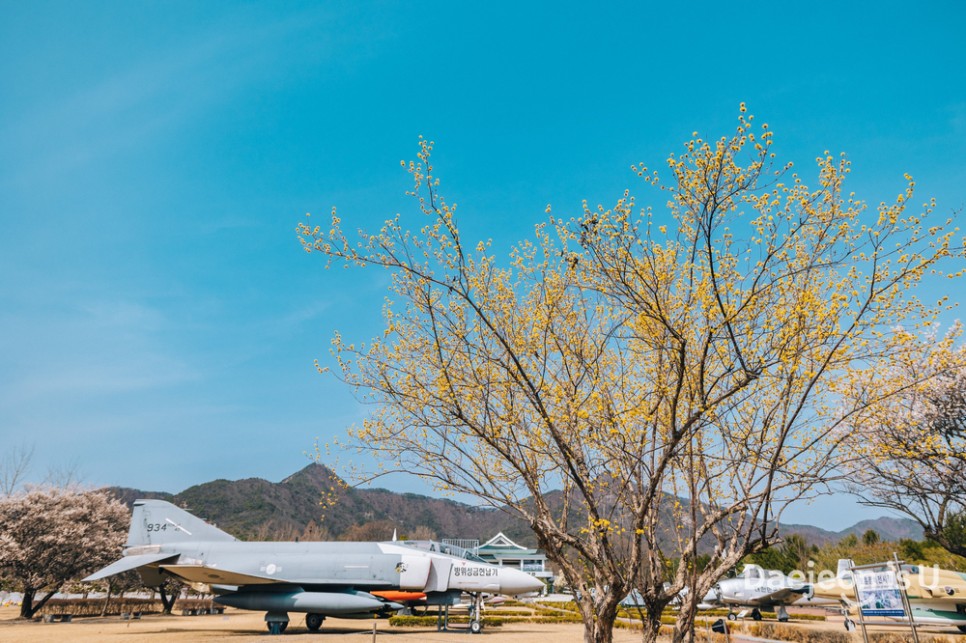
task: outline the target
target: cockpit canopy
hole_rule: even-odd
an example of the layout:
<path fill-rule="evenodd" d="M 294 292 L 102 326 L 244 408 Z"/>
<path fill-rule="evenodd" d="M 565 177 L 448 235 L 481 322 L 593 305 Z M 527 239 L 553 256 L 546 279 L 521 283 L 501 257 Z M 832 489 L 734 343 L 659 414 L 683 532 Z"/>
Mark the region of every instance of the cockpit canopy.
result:
<path fill-rule="evenodd" d="M 479 563 L 486 563 L 488 562 L 469 550 L 453 544 L 429 540 L 409 540 L 401 542 L 403 545 L 431 552 L 449 555 Z"/>
<path fill-rule="evenodd" d="M 764 570 L 759 565 L 746 565 L 738 577 L 752 581 L 766 580 L 773 582 L 781 580 L 784 576 L 780 571 L 774 570 Z"/>

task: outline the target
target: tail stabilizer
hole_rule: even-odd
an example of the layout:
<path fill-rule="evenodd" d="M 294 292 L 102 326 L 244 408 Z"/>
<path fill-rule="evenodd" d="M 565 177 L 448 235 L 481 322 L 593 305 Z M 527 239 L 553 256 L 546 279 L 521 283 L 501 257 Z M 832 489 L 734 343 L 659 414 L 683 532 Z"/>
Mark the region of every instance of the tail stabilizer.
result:
<path fill-rule="evenodd" d="M 234 537 L 182 509 L 166 501 L 153 499 L 141 499 L 135 501 L 128 537 L 127 547 L 137 547 L 149 545 L 175 544 L 184 542 L 207 541 L 236 541 Z"/>
<path fill-rule="evenodd" d="M 177 558 L 178 554 L 166 553 L 134 555 L 126 556 L 106 567 L 82 579 L 82 582 L 91 582 L 103 579 L 124 572 L 169 560 Z"/>

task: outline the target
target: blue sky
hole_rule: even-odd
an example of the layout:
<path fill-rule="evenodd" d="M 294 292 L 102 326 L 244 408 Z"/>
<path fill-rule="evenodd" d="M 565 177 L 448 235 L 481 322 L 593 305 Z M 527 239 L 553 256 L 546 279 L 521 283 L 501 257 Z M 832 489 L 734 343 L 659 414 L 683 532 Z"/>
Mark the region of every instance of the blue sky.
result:
<path fill-rule="evenodd" d="M 0 0 L 0 445 L 34 444 L 33 476 L 52 468 L 75 467 L 87 482 L 174 491 L 215 478 L 282 478 L 305 465 L 314 440 L 339 436 L 366 412 L 338 380 L 315 373 L 313 359 L 326 360 L 333 330 L 364 340 L 377 333 L 387 276 L 372 272 L 330 270 L 300 249 L 293 229 L 307 211 L 324 215 L 336 204 L 347 223 L 371 227 L 409 206 L 400 160 L 414 158 L 420 133 L 436 141 L 436 163 L 449 199 L 458 201 L 466 235 L 507 243 L 528 235 L 550 202 L 557 214 L 576 213 L 581 201 L 612 203 L 628 186 L 656 205 L 628 168 L 635 161 L 657 166 L 695 131 L 712 138 L 732 131 L 740 101 L 774 129 L 778 154 L 804 168 L 824 150 L 847 152 L 853 163 L 852 189 L 873 203 L 896 196 L 908 171 L 945 212 L 959 214 L 966 201 L 966 6 L 959 2 L 753 3 L 516 3 L 422 2 L 418 3 L 32 2 Z M 838 529 L 878 513 L 839 498 L 796 510 L 788 518 Z M 397 479 L 393 487 L 420 490 L 414 483 Z"/>

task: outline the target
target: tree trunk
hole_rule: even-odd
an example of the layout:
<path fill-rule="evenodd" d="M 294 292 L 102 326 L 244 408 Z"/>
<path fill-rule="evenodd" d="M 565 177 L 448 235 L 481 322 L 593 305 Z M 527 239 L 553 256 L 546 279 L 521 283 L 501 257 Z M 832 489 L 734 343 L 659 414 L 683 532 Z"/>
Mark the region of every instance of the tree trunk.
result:
<path fill-rule="evenodd" d="M 658 639 L 662 625 L 660 612 L 656 616 L 650 615 L 643 620 L 642 639 L 642 643 L 652 643 Z"/>
<path fill-rule="evenodd" d="M 24 588 L 23 595 L 23 600 L 21 604 L 20 618 L 29 619 L 33 617 L 53 596 L 60 588 L 51 589 L 41 600 L 35 602 L 36 596 L 39 590 L 35 588 Z"/>
<path fill-rule="evenodd" d="M 107 615 L 109 605 L 111 597 L 113 586 L 113 580 L 108 581 L 107 591 L 104 603 L 101 612 L 100 616 L 103 617 Z"/>
<path fill-rule="evenodd" d="M 661 612 L 655 613 L 649 610 L 643 615 L 641 622 L 642 627 L 641 634 L 641 639 L 642 643 L 653 643 L 661 633 Z"/>
<path fill-rule="evenodd" d="M 636 612 L 636 616 L 640 620 L 642 628 L 641 643 L 652 643 L 657 640 L 663 624 L 661 620 L 664 608 L 668 605 L 668 600 L 658 600 L 651 602 L 643 598 L 643 595 L 638 591 L 633 592 L 638 602 L 635 603 L 633 612 L 628 608 L 629 613 Z"/>
<path fill-rule="evenodd" d="M 20 618 L 25 619 L 32 618 L 34 611 L 32 607 L 35 590 L 26 588 L 24 588 L 21 605 L 20 614 Z"/>
<path fill-rule="evenodd" d="M 612 643 L 614 623 L 616 619 L 619 600 L 613 596 L 606 595 L 598 599 L 588 593 L 583 593 L 578 601 L 584 625 L 584 643 Z"/>
<path fill-rule="evenodd" d="M 594 620 L 594 621 L 584 622 L 584 639 L 585 643 L 612 643 L 613 633 L 613 622 L 608 623 Z"/>
<path fill-rule="evenodd" d="M 696 607 L 690 601 L 686 600 L 682 602 L 672 634 L 672 639 L 673 643 L 682 643 L 686 641 L 693 643 L 695 639 L 695 627 Z"/>
<path fill-rule="evenodd" d="M 668 603 L 667 601 L 657 601 L 647 605 L 642 620 L 643 627 L 642 638 L 643 643 L 650 643 L 657 640 L 663 624 L 661 620 L 664 609 Z"/>

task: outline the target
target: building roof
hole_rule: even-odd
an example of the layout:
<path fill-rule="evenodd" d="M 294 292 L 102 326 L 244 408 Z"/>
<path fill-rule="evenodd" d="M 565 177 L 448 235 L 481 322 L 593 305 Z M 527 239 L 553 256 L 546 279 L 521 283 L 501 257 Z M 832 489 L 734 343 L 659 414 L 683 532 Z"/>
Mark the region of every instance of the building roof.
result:
<path fill-rule="evenodd" d="M 478 550 L 478 554 L 482 556 L 495 556 L 500 554 L 507 555 L 524 556 L 541 557 L 545 556 L 539 550 L 527 548 L 517 544 L 509 538 L 502 531 L 488 541 L 479 546 Z"/>

